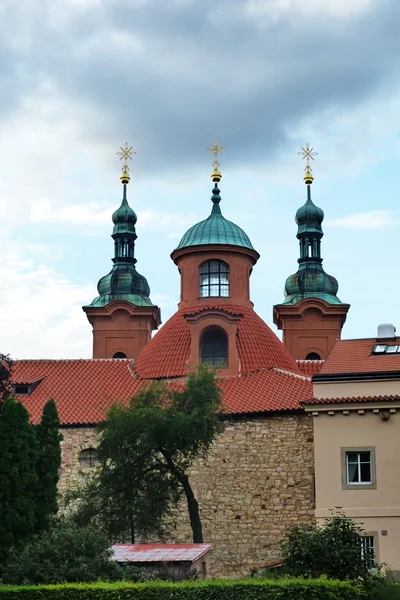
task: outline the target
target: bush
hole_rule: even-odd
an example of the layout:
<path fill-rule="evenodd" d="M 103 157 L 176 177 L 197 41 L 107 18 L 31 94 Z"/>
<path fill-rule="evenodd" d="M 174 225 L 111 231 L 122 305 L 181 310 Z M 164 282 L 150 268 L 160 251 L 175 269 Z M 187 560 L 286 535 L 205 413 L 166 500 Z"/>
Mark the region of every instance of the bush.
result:
<path fill-rule="evenodd" d="M 366 586 L 368 600 L 400 600 L 400 582 L 395 580 L 392 574 L 388 571 L 386 577 L 377 578 L 370 583 L 370 584 Z"/>
<path fill-rule="evenodd" d="M 79 528 L 76 524 L 68 522 L 61 522 L 48 532 L 35 537 L 20 550 L 16 549 L 11 552 L 3 573 L 3 583 L 19 585 L 26 584 L 45 584 L 67 582 L 93 582 L 101 578 L 105 580 L 115 580 L 120 578 L 120 567 L 109 559 L 111 553 L 109 540 L 91 526 Z"/>
<path fill-rule="evenodd" d="M 376 565 L 373 554 L 366 552 L 362 552 L 360 536 L 362 529 L 351 519 L 339 512 L 338 515 L 326 520 L 324 527 L 299 525 L 291 528 L 287 533 L 286 538 L 282 544 L 281 548 L 283 556 L 285 572 L 293 576 L 301 576 L 318 577 L 325 575 L 330 578 L 342 580 L 349 579 L 360 579 L 367 580 L 371 578 L 371 571 Z"/>
<path fill-rule="evenodd" d="M 68 585 L 12 588 L 0 585 L 0 600 L 122 600 L 172 600 L 256 600 L 356 600 L 365 596 L 360 586 L 354 583 L 321 579 L 292 579 L 288 578 L 277 581 L 261 582 L 257 581 L 219 581 L 175 583 L 158 582 L 139 584 L 118 583 L 114 584 L 101 583 L 89 585 Z"/>

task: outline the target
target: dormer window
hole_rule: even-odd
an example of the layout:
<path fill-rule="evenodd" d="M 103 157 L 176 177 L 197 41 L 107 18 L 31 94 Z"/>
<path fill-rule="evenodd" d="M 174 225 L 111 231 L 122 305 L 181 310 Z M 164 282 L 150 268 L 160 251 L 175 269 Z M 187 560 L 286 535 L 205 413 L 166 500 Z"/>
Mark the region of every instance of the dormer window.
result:
<path fill-rule="evenodd" d="M 13 392 L 14 396 L 28 396 L 33 393 L 36 388 L 40 383 L 42 381 L 43 377 L 35 381 L 33 381 L 29 383 L 14 383 Z"/>
<path fill-rule="evenodd" d="M 200 358 L 201 362 L 214 366 L 228 366 L 228 337 L 224 329 L 216 326 L 211 326 L 204 330 L 200 338 Z"/>
<path fill-rule="evenodd" d="M 229 265 L 223 261 L 217 260 L 208 260 L 200 265 L 200 297 L 229 297 Z"/>
<path fill-rule="evenodd" d="M 30 389 L 30 385 L 22 384 L 16 384 L 14 387 L 14 394 L 17 395 L 29 395 L 31 390 Z"/>

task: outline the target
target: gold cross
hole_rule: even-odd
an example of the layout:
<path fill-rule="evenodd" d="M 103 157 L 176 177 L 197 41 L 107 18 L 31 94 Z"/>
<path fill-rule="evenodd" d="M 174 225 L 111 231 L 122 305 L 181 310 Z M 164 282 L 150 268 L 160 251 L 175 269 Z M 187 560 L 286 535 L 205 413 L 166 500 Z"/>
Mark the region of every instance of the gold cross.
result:
<path fill-rule="evenodd" d="M 121 169 L 123 173 L 128 173 L 129 171 L 128 160 L 132 160 L 133 156 L 137 153 L 133 150 L 132 146 L 129 147 L 127 142 L 125 145 L 120 147 L 120 151 L 116 153 L 124 163 Z"/>
<path fill-rule="evenodd" d="M 314 151 L 314 147 L 309 147 L 311 146 L 307 143 L 302 147 L 300 152 L 297 153 L 302 157 L 303 160 L 306 159 L 306 163 L 305 172 L 307 173 L 311 173 L 312 169 L 311 170 L 310 160 L 314 160 L 314 157 L 318 155 L 318 153 Z"/>
<path fill-rule="evenodd" d="M 218 169 L 220 165 L 220 163 L 217 157 L 220 154 L 225 150 L 225 147 L 221 146 L 218 141 L 217 139 L 214 139 L 213 143 L 210 147 L 206 148 L 206 152 L 207 151 L 214 155 L 214 159 L 212 165 L 214 169 Z"/>

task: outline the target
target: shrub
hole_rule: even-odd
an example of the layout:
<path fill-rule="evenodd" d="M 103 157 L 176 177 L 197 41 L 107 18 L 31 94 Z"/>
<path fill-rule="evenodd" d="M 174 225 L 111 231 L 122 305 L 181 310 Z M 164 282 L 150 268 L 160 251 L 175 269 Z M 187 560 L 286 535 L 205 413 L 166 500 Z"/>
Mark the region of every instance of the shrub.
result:
<path fill-rule="evenodd" d="M 325 575 L 330 578 L 339 580 L 360 578 L 366 580 L 371 577 L 371 569 L 376 566 L 373 555 L 367 552 L 362 552 L 360 536 L 362 529 L 351 519 L 340 513 L 327 520 L 323 527 L 298 525 L 293 527 L 288 531 L 285 539 L 281 546 L 286 572 L 293 576 L 301 576 L 318 577 Z"/>
<path fill-rule="evenodd" d="M 61 522 L 49 531 L 35 537 L 20 550 L 15 549 L 11 552 L 3 573 L 3 583 L 17 584 L 33 584 L 69 582 L 91 582 L 96 581 L 100 578 L 113 580 L 118 579 L 119 569 L 117 564 L 109 560 L 111 553 L 109 541 L 106 537 L 91 526 L 80 528 L 72 522 Z"/>
<path fill-rule="evenodd" d="M 359 585 L 354 583 L 321 579 L 292 579 L 288 578 L 277 581 L 262 582 L 258 581 L 217 581 L 176 583 L 158 582 L 139 584 L 118 583 L 114 584 L 101 583 L 88 585 L 68 585 L 13 588 L 0 586 L 0 600 L 121 600 L 174 600 L 330 600 L 355 600 L 364 598 L 364 593 Z"/>

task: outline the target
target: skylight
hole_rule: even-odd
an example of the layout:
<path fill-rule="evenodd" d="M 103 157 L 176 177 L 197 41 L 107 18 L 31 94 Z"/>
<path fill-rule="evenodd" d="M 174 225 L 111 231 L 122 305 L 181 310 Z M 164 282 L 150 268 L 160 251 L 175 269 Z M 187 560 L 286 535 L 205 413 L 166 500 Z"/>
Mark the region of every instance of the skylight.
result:
<path fill-rule="evenodd" d="M 376 344 L 373 349 L 372 354 L 376 355 L 389 354 L 400 354 L 400 345 L 396 345 Z"/>

